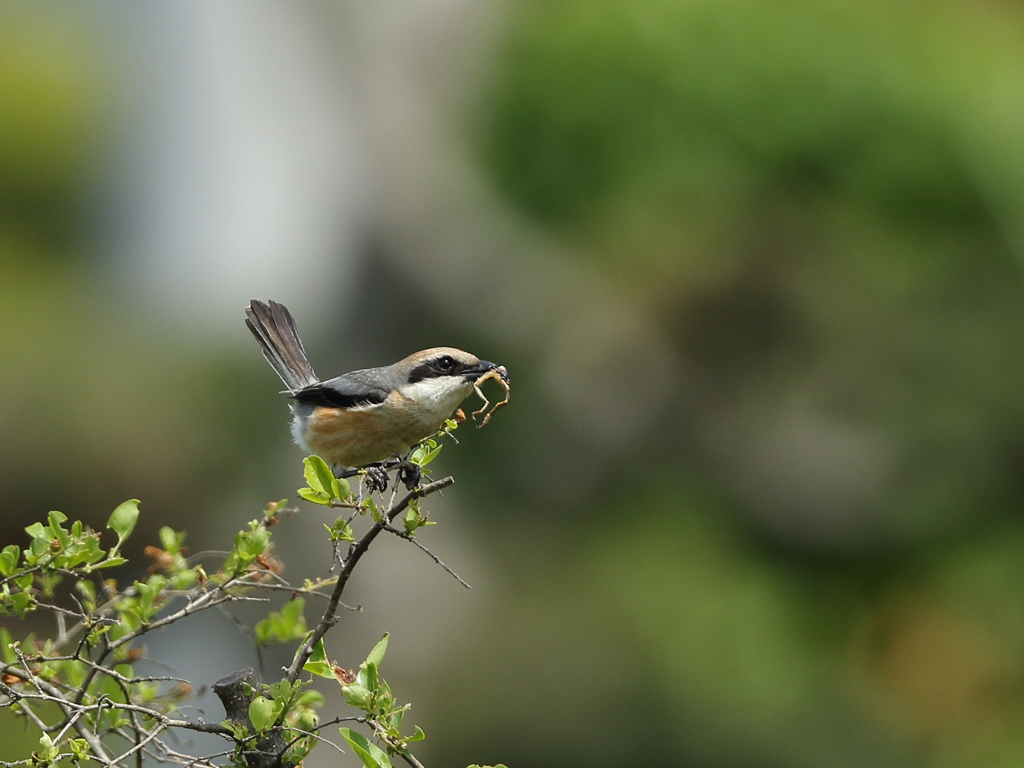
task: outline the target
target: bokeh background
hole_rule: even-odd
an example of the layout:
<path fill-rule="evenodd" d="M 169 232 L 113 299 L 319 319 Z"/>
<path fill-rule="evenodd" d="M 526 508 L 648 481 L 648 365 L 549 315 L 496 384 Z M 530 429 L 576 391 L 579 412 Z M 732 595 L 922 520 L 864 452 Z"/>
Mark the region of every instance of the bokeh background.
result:
<path fill-rule="evenodd" d="M 463 429 L 437 462 L 459 482 L 431 507 L 438 522 L 422 539 L 475 586 L 467 592 L 408 544 L 382 542 L 353 585 L 364 611 L 345 615 L 328 643 L 331 657 L 354 667 L 384 629 L 393 633 L 384 673 L 428 735 L 420 755 L 429 766 L 505 762 L 514 768 L 660 766 L 741 768 L 1022 766 L 1024 748 L 1024 7 L 999 0 L 578 0 L 129 4 L 2 1 L 0 20 L 0 541 L 23 541 L 22 528 L 54 508 L 98 526 L 125 497 L 143 499 L 135 562 L 163 523 L 189 530 L 192 552 L 222 549 L 266 501 L 291 494 L 302 476 L 278 383 L 241 322 L 249 297 L 276 298 L 292 307 L 321 375 L 390 362 L 426 345 L 459 345 L 510 368 L 514 400 L 482 431 Z M 273 675 L 288 652 L 257 656 L 236 623 L 218 615 L 150 641 L 148 652 L 204 684 L 250 663 Z M 274 531 L 290 577 L 322 571 L 330 559 L 318 510 L 308 509 Z M 0 718 L 1 759 L 25 756 L 21 725 Z M 307 766 L 356 765 L 324 746 Z M 220 719 L 218 703 L 202 694 L 188 714 Z"/>

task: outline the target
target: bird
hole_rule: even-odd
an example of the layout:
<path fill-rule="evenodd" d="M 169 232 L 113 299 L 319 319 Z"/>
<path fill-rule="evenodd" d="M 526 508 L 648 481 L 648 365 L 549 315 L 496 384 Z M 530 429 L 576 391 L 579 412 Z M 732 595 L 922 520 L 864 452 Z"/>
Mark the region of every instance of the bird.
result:
<path fill-rule="evenodd" d="M 454 347 L 436 347 L 418 351 L 391 365 L 352 371 L 326 380 L 318 379 L 308 359 L 292 315 L 283 303 L 253 299 L 245 310 L 247 326 L 261 346 L 262 353 L 286 386 L 292 414 L 291 432 L 295 443 L 308 453 L 318 455 L 341 477 L 359 468 L 375 466 L 379 471 L 370 474 L 370 481 L 379 491 L 387 488 L 387 475 L 380 464 L 398 456 L 401 478 L 410 489 L 419 481 L 419 468 L 409 465 L 407 459 L 410 449 L 439 430 L 482 376 L 493 371 L 507 384 L 508 376 L 506 368 Z"/>

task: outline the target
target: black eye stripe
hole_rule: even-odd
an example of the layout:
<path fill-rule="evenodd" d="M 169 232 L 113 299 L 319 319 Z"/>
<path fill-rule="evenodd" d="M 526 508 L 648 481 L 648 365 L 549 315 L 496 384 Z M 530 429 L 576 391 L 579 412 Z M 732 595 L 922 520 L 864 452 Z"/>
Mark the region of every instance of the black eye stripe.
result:
<path fill-rule="evenodd" d="M 444 355 L 437 358 L 425 361 L 416 366 L 410 374 L 409 383 L 415 383 L 425 379 L 456 374 L 460 370 L 465 366 L 450 355 Z"/>

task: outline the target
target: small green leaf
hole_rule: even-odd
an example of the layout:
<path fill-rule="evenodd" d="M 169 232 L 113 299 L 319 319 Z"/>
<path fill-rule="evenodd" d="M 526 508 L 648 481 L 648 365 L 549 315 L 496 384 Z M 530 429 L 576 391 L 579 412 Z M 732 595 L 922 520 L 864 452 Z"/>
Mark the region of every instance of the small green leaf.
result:
<path fill-rule="evenodd" d="M 427 451 L 420 461 L 419 463 L 421 467 L 425 467 L 437 457 L 443 446 L 441 445 L 436 445 L 436 446 Z"/>
<path fill-rule="evenodd" d="M 303 608 L 304 610 L 304 599 L 300 597 L 295 597 L 282 606 L 281 614 L 285 621 L 292 625 L 304 623 Z M 305 629 L 301 630 L 304 634 Z"/>
<path fill-rule="evenodd" d="M 75 582 L 75 590 L 83 597 L 83 605 L 88 612 L 94 611 L 96 604 L 96 595 L 95 586 L 92 581 L 85 579 L 81 579 Z"/>
<path fill-rule="evenodd" d="M 316 491 L 327 494 L 332 494 L 334 477 L 333 473 L 324 460 L 320 456 L 312 455 L 304 459 L 304 476 L 309 487 Z"/>
<path fill-rule="evenodd" d="M 312 707 L 322 705 L 324 702 L 324 696 L 318 691 L 312 690 L 302 692 L 295 701 L 295 707 Z"/>
<path fill-rule="evenodd" d="M 284 498 L 268 505 L 264 513 L 264 518 L 270 518 L 276 516 L 288 503 L 288 498 Z"/>
<path fill-rule="evenodd" d="M 181 549 L 186 537 L 186 532 L 175 532 L 171 527 L 163 526 L 159 531 L 159 538 L 161 543 L 161 547 L 169 554 L 177 554 Z"/>
<path fill-rule="evenodd" d="M 425 734 L 423 730 L 418 726 L 414 726 L 415 730 L 414 735 L 405 738 L 405 741 L 409 742 L 414 741 L 421 741 L 425 739 Z"/>
<path fill-rule="evenodd" d="M 334 679 L 333 665 L 327 660 L 322 637 L 314 647 L 310 656 L 303 666 L 303 670 L 315 675 L 329 679 Z"/>
<path fill-rule="evenodd" d="M 62 549 L 68 548 L 71 543 L 71 539 L 67 531 L 63 528 L 62 524 L 68 520 L 67 516 L 58 511 L 52 511 L 48 513 L 48 523 L 53 536 L 59 542 Z"/>
<path fill-rule="evenodd" d="M 254 728 L 258 732 L 264 732 L 273 724 L 276 718 L 275 713 L 275 702 L 262 696 L 258 696 L 250 702 L 248 710 L 249 716 Z"/>
<path fill-rule="evenodd" d="M 108 520 L 106 527 L 115 531 L 118 537 L 117 548 L 131 534 L 136 524 L 139 513 L 138 505 L 140 503 L 138 499 L 131 499 L 119 505 L 114 511 L 113 511 Z"/>
<path fill-rule="evenodd" d="M 83 761 L 89 758 L 89 751 L 88 742 L 84 739 L 79 738 L 77 739 L 69 739 L 67 743 L 72 753 L 74 761 Z"/>
<path fill-rule="evenodd" d="M 417 529 L 421 526 L 421 518 L 417 510 L 411 509 L 407 509 L 403 517 L 403 526 L 406 534 L 412 536 Z"/>
<path fill-rule="evenodd" d="M 347 498 L 351 493 L 351 489 L 350 484 L 346 478 L 334 478 L 332 481 L 331 488 L 333 496 L 339 500 Z"/>
<path fill-rule="evenodd" d="M 368 511 L 371 519 L 377 522 L 383 522 L 383 517 L 372 498 L 368 496 L 361 504 L 362 510 Z"/>
<path fill-rule="evenodd" d="M 389 633 L 385 633 L 382 638 L 371 650 L 367 657 L 365 662 L 367 665 L 372 664 L 379 667 L 384 657 L 388 645 Z"/>
<path fill-rule="evenodd" d="M 7 627 L 0 627 L 0 654 L 3 660 L 7 664 L 13 664 L 16 660 L 16 655 L 12 647 L 12 639 Z"/>
<path fill-rule="evenodd" d="M 331 527 L 324 523 L 325 529 L 329 532 L 331 541 L 336 541 L 355 542 L 354 533 L 350 524 L 344 519 L 339 517 Z"/>
<path fill-rule="evenodd" d="M 300 488 L 297 492 L 300 497 L 307 501 L 325 506 L 330 504 L 331 499 L 330 494 L 309 488 Z"/>
<path fill-rule="evenodd" d="M 354 753 L 359 757 L 365 768 L 392 768 L 392 764 L 387 756 L 380 748 L 373 744 L 362 735 L 342 726 L 339 730 L 342 736 L 352 748 Z"/>
<path fill-rule="evenodd" d="M 254 628 L 255 637 L 258 644 L 264 645 L 271 641 L 278 642 L 287 642 L 303 636 L 307 630 L 303 614 L 304 600 L 300 597 L 296 597 L 285 604 L 279 612 L 272 612 L 264 619 L 258 622 Z"/>
<path fill-rule="evenodd" d="M 341 686 L 341 692 L 345 696 L 346 702 L 350 705 L 368 712 L 372 703 L 372 697 L 369 689 L 366 687 L 357 683 L 346 684 Z"/>
<path fill-rule="evenodd" d="M 0 553 L 0 575 L 7 577 L 11 576 L 15 571 L 20 554 L 20 548 L 16 545 L 12 545 L 5 546 Z"/>
<path fill-rule="evenodd" d="M 365 685 L 367 689 L 373 692 L 377 691 L 379 682 L 378 667 L 375 663 L 364 662 L 360 667 L 360 670 L 357 676 L 357 682 Z"/>
<path fill-rule="evenodd" d="M 59 749 L 52 741 L 49 735 L 44 733 L 39 739 L 40 749 L 38 753 L 32 755 L 37 758 L 38 762 L 45 765 L 54 761 L 57 757 L 59 753 Z"/>

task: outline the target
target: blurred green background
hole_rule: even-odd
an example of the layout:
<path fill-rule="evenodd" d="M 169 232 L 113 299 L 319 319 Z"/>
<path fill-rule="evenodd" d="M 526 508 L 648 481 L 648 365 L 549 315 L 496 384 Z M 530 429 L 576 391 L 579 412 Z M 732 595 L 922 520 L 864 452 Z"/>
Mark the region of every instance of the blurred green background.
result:
<path fill-rule="evenodd" d="M 440 504 L 427 543 L 476 587 L 467 593 L 411 548 L 388 543 L 356 586 L 363 608 L 336 628 L 330 655 L 352 667 L 385 628 L 393 632 L 386 675 L 428 734 L 421 757 L 431 766 L 504 761 L 512 767 L 653 765 L 746 768 L 877 766 L 1021 766 L 1024 751 L 1024 8 L 1002 1 L 535 0 L 513 3 L 432 2 L 361 5 L 177 4 L 172 8 L 0 2 L 0 518 L 4 543 L 51 508 L 98 524 L 125 497 L 143 499 L 138 550 L 165 524 L 189 530 L 193 551 L 217 549 L 263 505 L 299 487 L 301 454 L 288 444 L 286 404 L 240 319 L 249 296 L 274 297 L 292 306 L 321 375 L 390 362 L 424 345 L 458 345 L 510 368 L 513 402 L 482 432 L 464 429 L 438 462 L 459 481 Z M 292 577 L 330 562 L 317 512 L 307 512 L 274 535 Z M 244 637 L 228 624 L 236 648 L 194 679 L 205 684 L 253 660 Z M 169 643 L 169 655 L 207 655 L 194 637 Z M 0 741 L 20 750 L 21 726 L 0 719 Z M 338 765 L 338 756 L 324 747 L 308 765 Z"/>

